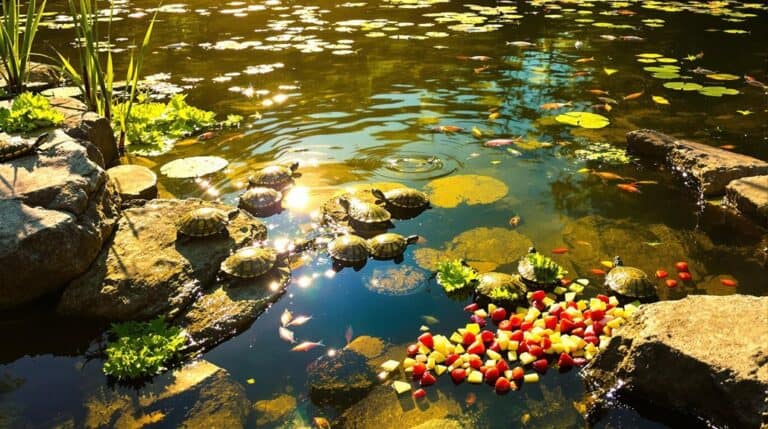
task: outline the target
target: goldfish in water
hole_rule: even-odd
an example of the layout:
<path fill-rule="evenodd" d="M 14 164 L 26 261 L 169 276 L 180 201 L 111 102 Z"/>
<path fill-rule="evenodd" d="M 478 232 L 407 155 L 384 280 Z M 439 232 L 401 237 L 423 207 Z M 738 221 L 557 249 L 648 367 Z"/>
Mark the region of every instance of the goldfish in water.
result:
<path fill-rule="evenodd" d="M 489 147 L 500 147 L 514 144 L 520 141 L 521 137 L 516 137 L 518 138 L 510 139 L 498 139 L 490 140 L 484 143 L 484 146 Z"/>
<path fill-rule="evenodd" d="M 436 317 L 429 315 L 422 315 L 421 317 L 426 323 L 431 325 L 440 323 L 439 322 L 439 318 L 438 320 Z"/>
<path fill-rule="evenodd" d="M 444 125 L 442 126 L 436 126 L 431 129 L 435 132 L 448 133 L 454 133 L 463 131 L 463 128 L 458 126 L 450 125 Z"/>
<path fill-rule="evenodd" d="M 507 45 L 521 47 L 531 47 L 535 46 L 535 44 L 525 41 L 515 41 L 511 42 L 507 41 L 506 44 Z"/>
<path fill-rule="evenodd" d="M 305 352 L 313 349 L 317 347 L 323 347 L 325 346 L 322 341 L 316 342 L 304 341 L 291 349 L 291 351 L 296 351 Z"/>
<path fill-rule="evenodd" d="M 354 333 L 351 325 L 348 325 L 345 332 L 345 338 L 348 345 L 351 341 L 352 341 Z"/>
<path fill-rule="evenodd" d="M 545 110 L 553 110 L 562 108 L 567 106 L 571 106 L 574 104 L 570 101 L 563 103 L 559 102 L 555 102 L 545 103 L 539 106 L 540 109 Z"/>
<path fill-rule="evenodd" d="M 313 422 L 316 428 L 319 429 L 331 429 L 331 426 L 329 422 L 326 418 L 322 417 L 313 417 Z"/>
<path fill-rule="evenodd" d="M 624 35 L 626 36 L 621 36 L 621 39 L 625 41 L 631 41 L 640 42 L 646 40 L 643 38 L 638 36 L 628 35 Z"/>
<path fill-rule="evenodd" d="M 216 132 L 212 131 L 208 131 L 203 133 L 199 135 L 197 139 L 200 141 L 206 141 L 212 139 L 217 136 Z"/>
<path fill-rule="evenodd" d="M 588 71 L 584 70 L 580 70 L 572 73 L 572 76 L 576 77 L 580 77 L 589 75 L 591 73 Z"/>
<path fill-rule="evenodd" d="M 618 101 L 612 98 L 602 96 L 596 98 L 606 104 L 612 104 L 617 105 L 618 103 Z"/>
<path fill-rule="evenodd" d="M 621 190 L 630 193 L 641 193 L 640 189 L 635 185 L 633 184 L 617 184 L 617 187 Z"/>
<path fill-rule="evenodd" d="M 296 342 L 295 337 L 293 332 L 281 326 L 280 328 L 279 326 L 279 334 L 280 338 L 286 341 L 291 343 L 295 343 Z"/>
<path fill-rule="evenodd" d="M 560 255 L 560 254 L 564 254 L 568 252 L 568 249 L 564 247 L 557 247 L 559 248 L 552 249 L 552 253 Z"/>
<path fill-rule="evenodd" d="M 484 66 L 475 68 L 473 69 L 474 73 L 478 74 L 483 72 L 491 68 L 491 66 L 487 65 Z"/>
<path fill-rule="evenodd" d="M 729 150 L 733 150 L 737 147 L 735 145 L 729 144 L 725 144 L 727 145 L 724 145 L 718 146 L 722 149 Z"/>
<path fill-rule="evenodd" d="M 749 85 L 760 88 L 764 90 L 768 90 L 768 85 L 755 79 L 754 77 L 748 75 L 744 75 L 745 82 Z"/>
<path fill-rule="evenodd" d="M 641 92 L 637 92 L 629 94 L 623 97 L 623 100 L 628 101 L 626 100 L 631 100 L 636 99 L 641 97 L 644 93 L 643 91 L 639 91 Z"/>
<path fill-rule="evenodd" d="M 289 310 L 285 309 L 280 318 L 281 324 L 282 326 L 286 326 L 292 319 L 292 314 Z"/>
<path fill-rule="evenodd" d="M 576 60 L 575 59 L 575 63 L 585 63 L 595 61 L 595 58 L 593 57 L 589 57 L 587 58 L 580 58 Z"/>
<path fill-rule="evenodd" d="M 603 276 L 606 275 L 606 274 L 605 270 L 601 269 L 594 268 L 589 270 L 591 274 Z"/>
<path fill-rule="evenodd" d="M 609 93 L 609 92 L 604 90 L 598 89 L 591 89 L 586 91 L 592 94 L 602 96 L 604 95 L 608 95 Z"/>
<path fill-rule="evenodd" d="M 601 38 L 605 40 L 613 41 L 617 39 L 617 37 L 612 35 L 600 35 Z"/>
<path fill-rule="evenodd" d="M 485 61 L 488 61 L 492 59 L 492 57 L 479 55 L 477 56 L 457 56 L 457 59 L 462 60 Z"/>
<path fill-rule="evenodd" d="M 488 117 L 489 120 L 493 120 L 497 119 L 501 116 L 500 112 L 496 111 L 489 114 Z"/>
<path fill-rule="evenodd" d="M 615 180 L 621 181 L 622 180 L 627 180 L 624 177 L 617 174 L 611 172 L 595 171 L 591 171 L 590 174 L 594 175 L 606 181 Z"/>
<path fill-rule="evenodd" d="M 303 316 L 303 315 L 295 318 L 286 324 L 286 326 L 300 326 L 312 319 L 312 316 Z"/>
<path fill-rule="evenodd" d="M 513 228 L 517 228 L 519 225 L 521 221 L 521 217 L 519 215 L 515 215 L 509 219 L 508 224 Z"/>

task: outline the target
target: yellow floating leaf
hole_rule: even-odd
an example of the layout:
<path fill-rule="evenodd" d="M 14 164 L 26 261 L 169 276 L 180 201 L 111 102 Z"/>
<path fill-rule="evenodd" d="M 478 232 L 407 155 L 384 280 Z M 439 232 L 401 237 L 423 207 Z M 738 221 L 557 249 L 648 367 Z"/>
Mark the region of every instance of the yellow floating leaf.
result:
<path fill-rule="evenodd" d="M 737 110 L 737 114 L 738 113 L 744 116 L 750 115 L 754 113 L 753 111 L 746 109 L 748 110 Z"/>
<path fill-rule="evenodd" d="M 614 74 L 619 71 L 618 69 L 606 68 L 608 67 L 604 68 L 604 71 L 606 75 L 610 76 L 613 74 Z"/>
<path fill-rule="evenodd" d="M 429 195 L 431 204 L 435 206 L 447 208 L 452 208 L 464 203 L 469 205 L 484 204 L 488 204 L 496 201 L 506 196 L 508 192 L 508 188 L 506 184 L 492 177 L 477 175 L 457 175 L 437 179 L 430 182 L 426 185 L 425 190 Z"/>
<path fill-rule="evenodd" d="M 478 128 L 476 126 L 474 127 L 473 127 L 471 131 L 473 136 L 477 138 L 481 138 L 483 135 L 482 131 Z"/>
<path fill-rule="evenodd" d="M 499 160 L 492 160 L 490 163 L 493 165 L 497 165 L 501 164 L 501 161 Z"/>
<path fill-rule="evenodd" d="M 715 73 L 713 74 L 709 74 L 705 76 L 708 78 L 714 80 L 725 81 L 736 80 L 740 79 L 740 77 L 736 75 L 725 73 Z"/>
<path fill-rule="evenodd" d="M 604 116 L 589 112 L 574 111 L 565 113 L 555 116 L 556 121 L 562 123 L 569 125 L 583 127 L 581 128 L 596 129 L 603 128 L 610 124 L 610 120 Z"/>
<path fill-rule="evenodd" d="M 577 172 L 582 174 L 589 173 L 592 171 L 590 168 L 582 168 L 577 171 Z"/>
<path fill-rule="evenodd" d="M 661 96 L 652 96 L 652 100 L 656 103 L 662 105 L 669 105 L 670 103 L 667 99 Z"/>
<path fill-rule="evenodd" d="M 255 379 L 254 378 L 250 378 L 246 380 L 247 384 L 250 384 L 251 385 L 255 383 Z"/>
<path fill-rule="evenodd" d="M 489 120 L 493 120 L 497 119 L 502 115 L 498 112 L 492 112 L 488 117 Z"/>

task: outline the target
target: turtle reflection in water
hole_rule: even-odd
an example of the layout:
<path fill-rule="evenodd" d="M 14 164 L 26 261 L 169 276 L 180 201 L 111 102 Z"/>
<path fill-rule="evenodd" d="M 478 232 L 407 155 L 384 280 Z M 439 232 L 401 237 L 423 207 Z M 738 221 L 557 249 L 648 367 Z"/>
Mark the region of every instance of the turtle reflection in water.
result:
<path fill-rule="evenodd" d="M 399 188 L 384 192 L 376 188 L 370 191 L 378 200 L 378 202 L 383 203 L 393 216 L 398 219 L 411 219 L 430 207 L 430 203 L 426 194 L 420 191 L 410 188 Z"/>
<path fill-rule="evenodd" d="M 358 271 L 365 265 L 370 254 L 370 248 L 367 241 L 363 238 L 357 235 L 347 234 L 338 237 L 328 243 L 327 248 L 330 255 L 334 259 L 333 268 L 337 272 L 348 266 L 354 268 L 355 271 Z"/>
<path fill-rule="evenodd" d="M 202 207 L 188 212 L 183 216 L 178 225 L 178 233 L 186 237 L 197 238 L 209 237 L 225 233 L 229 220 L 227 213 L 222 210 L 211 207 Z"/>
<path fill-rule="evenodd" d="M 645 272 L 637 268 L 633 267 L 624 266 L 620 257 L 616 256 L 613 263 L 613 267 L 607 274 L 605 278 L 605 283 L 611 290 L 617 294 L 630 299 L 636 299 L 645 302 L 651 301 L 656 299 L 657 295 L 656 287 Z"/>
<path fill-rule="evenodd" d="M 265 167 L 257 171 L 248 178 L 249 186 L 254 187 L 265 187 L 272 188 L 276 190 L 281 190 L 292 184 L 294 178 L 298 176 L 297 170 L 299 166 L 299 162 L 294 162 L 286 165 L 273 165 Z"/>
<path fill-rule="evenodd" d="M 398 264 L 404 260 L 403 255 L 406 248 L 409 244 L 417 243 L 420 237 L 417 235 L 412 235 L 407 237 L 394 233 L 384 233 L 376 236 L 368 240 L 369 252 L 374 259 L 385 260 L 392 260 Z"/>

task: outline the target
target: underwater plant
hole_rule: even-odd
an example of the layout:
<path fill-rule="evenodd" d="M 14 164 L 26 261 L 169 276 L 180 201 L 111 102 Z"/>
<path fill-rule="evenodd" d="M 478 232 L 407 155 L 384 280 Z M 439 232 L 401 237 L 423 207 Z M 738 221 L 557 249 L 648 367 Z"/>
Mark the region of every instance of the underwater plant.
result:
<path fill-rule="evenodd" d="M 21 14 L 21 2 L 17 0 L 2 0 L 2 16 L 0 20 L 0 59 L 3 67 L 0 72 L 7 83 L 11 93 L 18 93 L 22 92 L 29 75 L 30 58 L 32 45 L 36 35 L 38 27 L 44 13 L 46 0 L 42 0 L 38 9 L 36 0 L 29 0 L 26 15 Z M 22 16 L 25 18 L 22 26 Z"/>
<path fill-rule="evenodd" d="M 563 278 L 568 273 L 562 267 L 550 258 L 539 253 L 528 253 L 525 257 L 530 263 L 534 271 L 536 282 L 544 284 L 551 284 Z"/>
<path fill-rule="evenodd" d="M 19 132 L 29 132 L 39 128 L 43 128 L 57 125 L 64 120 L 64 116 L 59 112 L 53 109 L 47 99 L 42 95 L 25 92 L 15 98 L 10 108 L 0 107 L 0 130 L 10 133 Z"/>
<path fill-rule="evenodd" d="M 116 338 L 108 344 L 106 351 L 107 359 L 103 367 L 104 373 L 119 379 L 132 379 L 160 373 L 165 369 L 165 364 L 178 356 L 179 352 L 187 340 L 185 332 L 180 327 L 168 327 L 162 317 L 145 322 L 128 322 L 112 324 L 111 332 Z"/>
<path fill-rule="evenodd" d="M 436 277 L 438 282 L 446 292 L 453 292 L 465 288 L 477 280 L 478 276 L 475 270 L 467 265 L 460 259 L 449 261 L 443 261 L 438 264 Z"/>

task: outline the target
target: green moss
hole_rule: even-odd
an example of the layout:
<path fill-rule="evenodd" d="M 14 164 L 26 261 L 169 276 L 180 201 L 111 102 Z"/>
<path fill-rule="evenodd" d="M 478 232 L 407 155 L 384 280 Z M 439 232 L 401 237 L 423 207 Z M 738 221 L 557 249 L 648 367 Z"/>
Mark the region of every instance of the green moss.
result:
<path fill-rule="evenodd" d="M 476 281 L 478 277 L 476 272 L 471 267 L 467 266 L 460 260 L 454 260 L 452 261 L 443 261 L 438 264 L 437 269 L 437 281 L 443 288 L 447 292 L 453 292 L 464 288 Z"/>
<path fill-rule="evenodd" d="M 538 253 L 531 253 L 525 256 L 533 267 L 536 279 L 537 282 L 545 284 L 551 284 L 563 278 L 568 273 L 561 266 L 548 257 Z"/>
<path fill-rule="evenodd" d="M 40 95 L 26 92 L 19 95 L 13 102 L 10 109 L 4 108 L 0 108 L 0 130 L 10 133 L 19 132 L 30 132 L 40 128 L 50 127 L 60 124 L 64 119 L 63 115 L 59 112 L 53 109 L 47 99 Z"/>
<path fill-rule="evenodd" d="M 106 351 L 107 359 L 103 368 L 104 373 L 121 379 L 130 379 L 157 374 L 165 369 L 164 365 L 170 360 L 178 356 L 180 350 L 186 342 L 186 333 L 178 327 L 168 327 L 162 317 L 146 322 L 128 322 L 113 324 L 111 330 L 116 339 L 108 344 Z"/>

